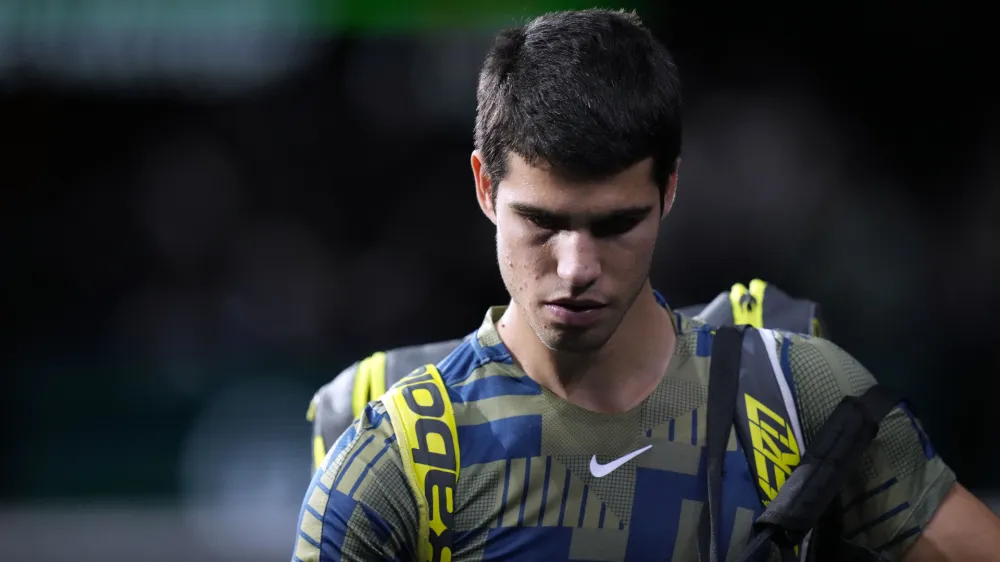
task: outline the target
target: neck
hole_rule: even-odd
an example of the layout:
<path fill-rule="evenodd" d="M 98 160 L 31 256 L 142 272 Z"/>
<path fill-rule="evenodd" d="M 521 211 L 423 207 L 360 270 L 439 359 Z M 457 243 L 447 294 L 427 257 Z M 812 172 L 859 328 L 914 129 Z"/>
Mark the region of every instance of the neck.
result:
<path fill-rule="evenodd" d="M 676 333 L 669 314 L 656 300 L 648 281 L 615 332 L 604 346 L 590 353 L 565 353 L 552 350 L 540 342 L 514 303 L 509 307 L 498 324 L 498 329 L 503 340 L 527 375 L 558 396 L 587 410 L 604 413 L 620 413 L 634 408 L 652 392 L 665 374 L 676 343 Z"/>

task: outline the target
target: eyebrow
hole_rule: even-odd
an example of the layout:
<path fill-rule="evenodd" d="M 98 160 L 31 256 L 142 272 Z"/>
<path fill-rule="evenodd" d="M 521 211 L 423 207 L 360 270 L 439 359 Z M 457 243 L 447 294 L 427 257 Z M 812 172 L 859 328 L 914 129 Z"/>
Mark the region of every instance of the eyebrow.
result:
<path fill-rule="evenodd" d="M 588 222 L 601 222 L 610 220 L 631 219 L 641 219 L 648 215 L 652 210 L 654 206 L 630 206 L 612 210 L 604 213 L 589 215 L 587 217 Z M 511 203 L 510 206 L 516 213 L 526 217 L 541 217 L 559 220 L 560 221 L 569 221 L 571 217 L 569 214 L 561 213 L 524 203 Z"/>

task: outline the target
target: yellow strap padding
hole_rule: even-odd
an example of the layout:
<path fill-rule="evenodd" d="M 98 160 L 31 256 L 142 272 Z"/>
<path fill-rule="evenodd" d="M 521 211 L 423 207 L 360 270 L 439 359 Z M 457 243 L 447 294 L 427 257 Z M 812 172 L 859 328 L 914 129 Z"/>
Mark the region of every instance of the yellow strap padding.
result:
<path fill-rule="evenodd" d="M 737 283 L 732 286 L 730 294 L 734 325 L 749 325 L 759 329 L 764 328 L 763 321 L 763 306 L 764 294 L 767 284 L 764 280 L 755 279 L 750 282 L 749 290 L 744 284 Z"/>
<path fill-rule="evenodd" d="M 352 392 L 352 418 L 357 419 L 363 411 L 369 401 L 370 389 L 370 373 L 369 366 L 370 362 L 368 357 L 359 362 L 357 369 L 356 368 Z"/>
<path fill-rule="evenodd" d="M 355 375 L 352 394 L 352 406 L 353 416 L 356 420 L 361 414 L 369 402 L 378 398 L 385 393 L 385 376 L 386 354 L 382 352 L 377 352 L 359 362 Z"/>
<path fill-rule="evenodd" d="M 386 353 L 382 352 L 377 352 L 368 358 L 369 364 L 369 385 L 370 389 L 369 400 L 372 401 L 379 399 L 386 391 Z"/>

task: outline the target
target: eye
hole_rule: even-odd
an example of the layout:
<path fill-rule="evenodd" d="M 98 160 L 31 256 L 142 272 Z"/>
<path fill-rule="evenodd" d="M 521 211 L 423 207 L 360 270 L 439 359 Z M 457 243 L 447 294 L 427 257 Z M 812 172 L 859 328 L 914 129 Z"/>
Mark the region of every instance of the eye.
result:
<path fill-rule="evenodd" d="M 538 214 L 526 215 L 527 220 L 540 229 L 553 231 L 560 230 L 563 226 L 557 218 L 548 215 Z"/>
<path fill-rule="evenodd" d="M 594 237 L 603 238 L 618 236 L 627 233 L 636 227 L 641 221 L 642 217 L 627 216 L 625 217 L 615 217 L 596 221 L 592 224 L 590 230 Z"/>

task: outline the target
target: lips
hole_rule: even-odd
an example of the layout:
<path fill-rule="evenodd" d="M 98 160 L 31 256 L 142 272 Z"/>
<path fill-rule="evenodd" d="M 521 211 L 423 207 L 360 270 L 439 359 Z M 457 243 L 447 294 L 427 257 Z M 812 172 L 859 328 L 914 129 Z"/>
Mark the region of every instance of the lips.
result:
<path fill-rule="evenodd" d="M 581 312 L 593 309 L 598 309 L 606 306 L 605 304 L 597 301 L 586 299 L 558 299 L 547 304 L 567 309 L 576 312 Z"/>
<path fill-rule="evenodd" d="M 551 315 L 556 323 L 566 326 L 579 327 L 585 327 L 595 322 L 599 317 L 606 304 L 597 301 L 586 299 L 559 299 L 546 303 L 545 307 Z"/>

